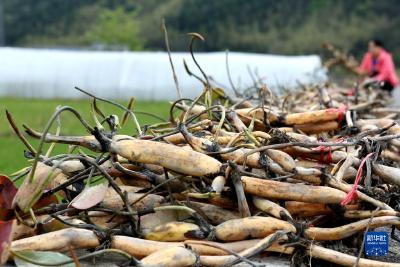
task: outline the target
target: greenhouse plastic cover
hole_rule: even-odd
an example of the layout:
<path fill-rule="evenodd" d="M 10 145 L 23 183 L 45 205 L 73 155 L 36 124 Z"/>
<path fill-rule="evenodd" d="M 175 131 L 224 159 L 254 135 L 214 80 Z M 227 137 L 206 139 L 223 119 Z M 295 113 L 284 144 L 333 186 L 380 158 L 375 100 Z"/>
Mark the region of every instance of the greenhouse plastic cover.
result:
<path fill-rule="evenodd" d="M 142 100 L 175 100 L 177 96 L 167 52 L 135 52 L 83 51 L 19 48 L 0 48 L 0 96 L 47 98 L 78 98 L 85 97 L 82 93 L 74 89 L 75 86 L 85 89 L 100 97 L 119 99 L 131 97 Z M 321 60 L 317 55 L 301 56 L 283 56 L 247 53 L 229 52 L 229 66 L 232 79 L 236 87 L 245 88 L 254 84 L 252 76 L 260 78 L 271 88 L 296 85 L 298 81 L 304 84 L 322 81 L 327 77 L 321 69 Z M 172 53 L 172 57 L 181 90 L 184 97 L 193 97 L 199 94 L 203 87 L 199 81 L 188 75 L 183 66 L 183 58 L 187 63 L 190 70 L 197 75 L 201 76 L 200 71 L 195 66 L 189 53 Z M 211 52 L 209 53 L 196 53 L 195 56 L 203 70 L 223 87 L 230 88 L 226 67 L 226 52 Z"/>

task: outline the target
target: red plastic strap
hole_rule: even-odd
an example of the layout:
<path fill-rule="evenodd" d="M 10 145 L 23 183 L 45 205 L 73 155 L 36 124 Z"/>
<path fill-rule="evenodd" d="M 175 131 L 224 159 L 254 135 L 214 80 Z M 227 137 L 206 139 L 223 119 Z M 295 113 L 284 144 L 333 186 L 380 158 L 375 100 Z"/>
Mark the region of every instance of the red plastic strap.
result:
<path fill-rule="evenodd" d="M 334 141 L 337 143 L 341 143 L 345 141 L 349 136 L 342 136 L 344 137 L 340 137 Z"/>
<path fill-rule="evenodd" d="M 330 147 L 328 147 L 328 153 L 326 161 L 330 164 L 333 162 L 332 152 L 332 148 Z"/>
<path fill-rule="evenodd" d="M 344 119 L 346 111 L 348 110 L 348 107 L 346 105 L 342 105 L 338 108 L 331 108 L 327 109 L 327 112 L 330 113 L 338 113 L 337 116 L 337 120 L 340 122 Z"/>
<path fill-rule="evenodd" d="M 346 96 L 351 96 L 355 95 L 355 88 L 352 88 L 348 89 L 346 94 L 348 95 Z"/>
<path fill-rule="evenodd" d="M 345 105 L 343 105 L 339 107 L 338 110 L 339 112 L 338 117 L 338 121 L 340 122 L 344 119 L 346 112 L 348 109 L 349 108 Z"/>
<path fill-rule="evenodd" d="M 316 150 L 320 152 L 320 154 L 319 163 L 324 164 L 328 164 L 332 163 L 333 159 L 332 155 L 332 151 L 331 147 L 319 146 L 315 148 L 312 150 Z M 325 155 L 325 152 L 327 152 L 327 155 Z"/>
<path fill-rule="evenodd" d="M 320 154 L 319 163 L 324 164 L 329 164 L 333 163 L 333 160 L 332 147 L 319 146 L 315 148 L 312 149 L 320 152 Z M 349 136 L 343 136 L 345 137 L 341 137 L 335 140 L 334 142 L 339 143 L 341 143 L 345 141 L 348 137 Z M 325 158 L 325 152 L 327 152 L 328 153 Z"/>
<path fill-rule="evenodd" d="M 357 193 L 357 188 L 361 178 L 363 174 L 363 167 L 367 159 L 373 155 L 375 153 L 369 153 L 362 161 L 358 169 L 356 178 L 353 185 L 352 189 L 350 191 L 342 201 L 340 204 L 343 206 L 347 205 L 349 203 L 353 200 L 356 200 L 358 196 Z"/>
<path fill-rule="evenodd" d="M 331 147 L 320 146 L 315 149 L 318 149 L 320 153 L 319 163 L 331 164 L 333 159 L 332 156 L 332 151 Z M 327 154 L 325 157 L 325 152 L 327 152 Z"/>

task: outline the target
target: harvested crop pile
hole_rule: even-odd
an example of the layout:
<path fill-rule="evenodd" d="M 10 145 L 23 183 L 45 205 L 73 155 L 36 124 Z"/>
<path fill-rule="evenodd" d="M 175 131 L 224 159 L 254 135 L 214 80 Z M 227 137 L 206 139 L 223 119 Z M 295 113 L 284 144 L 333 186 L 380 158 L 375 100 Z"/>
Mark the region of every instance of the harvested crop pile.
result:
<path fill-rule="evenodd" d="M 307 264 L 314 258 L 324 267 L 328 262 L 346 266 L 400 266 L 400 263 L 389 263 L 365 258 L 362 247 L 364 232 L 379 227 L 388 227 L 394 230 L 400 226 L 400 155 L 400 126 L 396 121 L 400 110 L 387 107 L 390 96 L 372 87 L 346 89 L 327 84 L 305 87 L 277 96 L 260 82 L 241 92 L 236 88 L 234 97 L 212 84 L 207 76 L 194 76 L 204 84 L 204 91 L 197 99 L 179 99 L 171 104 L 170 119 L 159 124 L 142 127 L 135 117 L 135 110 L 118 104 L 124 112 L 120 124 L 117 115 L 103 114 L 96 102 L 103 101 L 115 103 L 92 95 L 95 126 L 89 124 L 72 107 L 58 107 L 43 131 L 22 125 L 29 136 L 40 140 L 39 148 L 32 147 L 8 112 L 7 116 L 14 130 L 26 146 L 30 165 L 11 179 L 1 176 L 0 198 L 1 222 L 0 226 L 1 262 L 14 261 L 17 265 L 26 262 L 47 266 L 78 263 L 81 259 L 108 253 L 116 253 L 125 256 L 124 266 L 230 266 L 238 262 L 251 262 L 252 256 L 262 253 L 264 258 L 271 254 L 291 256 L 294 265 Z M 49 130 L 60 114 L 69 111 L 81 121 L 84 129 L 81 136 L 64 136 L 59 132 L 50 135 Z M 43 152 L 43 143 L 68 144 L 70 148 L 65 154 L 55 155 Z M 137 131 L 131 135 L 118 135 L 119 126 L 129 124 L 130 116 Z M 14 188 L 13 181 L 25 178 L 20 188 Z M 85 255 L 77 257 L 75 250 L 86 250 Z"/>

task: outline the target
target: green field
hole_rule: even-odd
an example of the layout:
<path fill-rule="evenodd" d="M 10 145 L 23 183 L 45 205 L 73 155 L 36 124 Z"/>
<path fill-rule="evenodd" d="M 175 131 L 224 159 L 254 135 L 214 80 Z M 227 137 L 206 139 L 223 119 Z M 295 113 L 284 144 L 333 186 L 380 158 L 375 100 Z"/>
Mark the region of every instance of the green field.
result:
<path fill-rule="evenodd" d="M 30 125 L 34 130 L 42 131 L 48 120 L 58 105 L 67 105 L 77 109 L 90 124 L 94 125 L 93 120 L 90 114 L 90 100 L 73 100 L 57 99 L 53 100 L 33 99 L 7 98 L 0 98 L 0 173 L 5 174 L 10 174 L 30 164 L 24 156 L 24 146 L 15 135 L 8 123 L 5 113 L 6 109 L 10 111 L 21 130 L 23 129 L 21 125 L 24 123 Z M 61 135 L 83 135 L 87 132 L 73 114 L 68 112 L 64 112 L 61 116 Z M 134 109 L 140 111 L 146 111 L 160 116 L 166 119 L 168 117 L 169 107 L 169 102 L 139 102 L 135 104 Z M 118 115 L 121 121 L 123 112 L 119 109 L 107 103 L 98 103 L 99 108 L 107 115 L 113 114 Z M 158 120 L 144 115 L 138 115 L 138 119 L 141 125 L 144 125 L 158 122 Z M 130 119 L 121 132 L 127 134 L 135 134 L 135 129 L 133 124 Z M 61 145 L 57 145 L 53 153 L 62 153 L 67 151 L 67 146 Z M 28 137 L 34 147 L 37 147 L 38 142 Z M 125 106 L 127 101 L 118 101 Z M 55 133 L 55 126 L 51 132 Z"/>

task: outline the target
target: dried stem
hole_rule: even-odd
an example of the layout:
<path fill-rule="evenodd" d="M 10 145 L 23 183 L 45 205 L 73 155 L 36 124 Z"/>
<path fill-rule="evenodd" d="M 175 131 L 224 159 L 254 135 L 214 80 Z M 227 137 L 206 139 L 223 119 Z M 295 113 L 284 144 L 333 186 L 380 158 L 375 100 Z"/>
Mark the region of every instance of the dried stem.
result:
<path fill-rule="evenodd" d="M 36 151 L 26 138 L 23 135 L 19 130 L 11 114 L 8 110 L 6 110 L 6 114 L 8 121 L 15 133 L 23 143 L 26 147 L 32 154 L 32 155 L 36 155 Z"/>
<path fill-rule="evenodd" d="M 130 114 L 133 120 L 139 135 L 142 135 L 142 131 L 139 123 L 137 119 L 135 114 L 133 112 L 122 105 L 116 102 L 106 99 L 98 97 L 80 88 L 76 87 L 75 88 L 75 89 L 87 95 L 99 100 L 116 106 L 120 108 Z"/>
<path fill-rule="evenodd" d="M 65 111 L 69 111 L 73 113 L 80 121 L 82 124 L 90 133 L 93 132 L 93 128 L 86 122 L 76 110 L 71 107 L 67 106 L 62 106 L 64 107 L 61 107 L 57 110 L 55 112 L 49 120 L 44 129 L 42 136 L 41 135 L 39 146 L 36 153 L 29 178 L 28 178 L 30 182 L 32 181 L 37 165 L 37 163 L 42 152 L 43 147 L 45 139 L 45 138 L 53 123 L 61 113 Z"/>
<path fill-rule="evenodd" d="M 162 24 L 161 26 L 164 33 L 165 43 L 166 48 L 168 55 L 170 64 L 172 71 L 174 81 L 177 92 L 178 98 L 180 99 L 182 98 L 182 94 L 180 89 L 179 84 L 175 70 L 171 55 L 171 52 L 169 42 L 168 34 L 164 19 L 162 19 Z"/>

